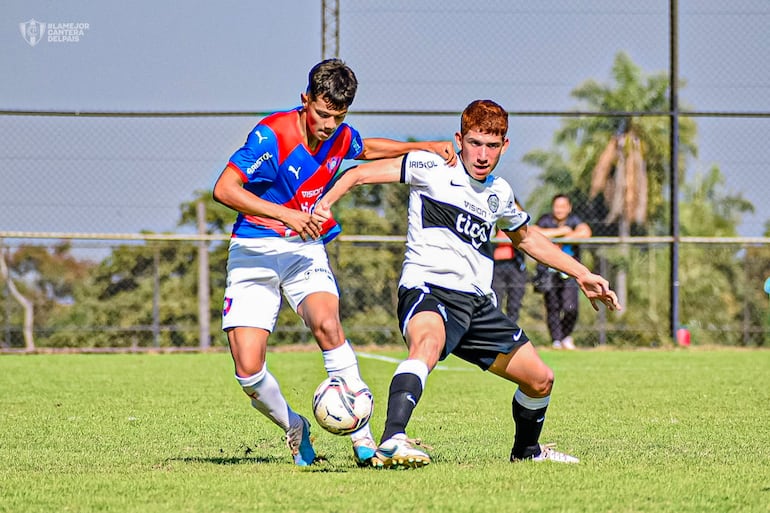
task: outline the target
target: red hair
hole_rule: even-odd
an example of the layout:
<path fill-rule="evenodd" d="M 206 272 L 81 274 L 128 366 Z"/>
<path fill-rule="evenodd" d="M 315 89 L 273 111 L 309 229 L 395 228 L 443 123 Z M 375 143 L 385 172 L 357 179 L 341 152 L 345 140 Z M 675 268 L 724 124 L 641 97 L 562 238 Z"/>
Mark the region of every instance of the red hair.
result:
<path fill-rule="evenodd" d="M 476 100 L 469 104 L 462 113 L 460 132 L 464 136 L 468 131 L 473 130 L 483 133 L 506 137 L 508 128 L 508 115 L 506 110 L 498 104 L 490 100 Z"/>

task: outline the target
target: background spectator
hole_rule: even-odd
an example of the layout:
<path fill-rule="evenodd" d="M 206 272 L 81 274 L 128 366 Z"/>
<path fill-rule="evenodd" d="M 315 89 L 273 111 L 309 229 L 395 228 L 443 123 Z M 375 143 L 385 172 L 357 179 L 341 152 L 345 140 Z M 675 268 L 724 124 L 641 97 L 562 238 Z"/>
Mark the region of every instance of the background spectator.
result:
<path fill-rule="evenodd" d="M 536 275 L 536 285 L 544 295 L 547 324 L 554 348 L 572 350 L 576 348 L 571 334 L 575 327 L 578 316 L 578 297 L 579 289 L 575 280 L 564 274 L 538 263 Z M 591 228 L 576 215 L 572 213 L 572 202 L 566 194 L 556 194 L 552 200 L 552 211 L 540 217 L 536 224 L 544 235 L 550 238 L 589 238 L 592 234 Z M 580 261 L 580 246 L 575 244 L 559 243 L 562 251 Z"/>

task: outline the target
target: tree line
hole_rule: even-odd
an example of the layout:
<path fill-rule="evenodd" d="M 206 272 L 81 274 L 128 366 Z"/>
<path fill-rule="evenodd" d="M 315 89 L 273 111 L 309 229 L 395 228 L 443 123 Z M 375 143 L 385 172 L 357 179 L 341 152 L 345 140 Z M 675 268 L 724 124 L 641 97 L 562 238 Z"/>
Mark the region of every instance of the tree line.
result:
<path fill-rule="evenodd" d="M 113 248 L 108 256 L 99 262 L 76 259 L 68 241 L 46 246 L 24 244 L 11 251 L 0 244 L 4 334 L 4 346 L 97 347 L 198 346 L 198 243 L 150 241 L 142 244 L 124 244 Z M 552 147 L 530 151 L 523 162 L 539 169 L 539 185 L 521 202 L 534 218 L 548 210 L 554 193 L 567 193 L 577 212 L 592 228 L 595 236 L 668 235 L 670 201 L 665 195 L 669 178 L 669 117 L 625 115 L 566 118 L 554 135 Z M 681 319 L 710 343 L 762 345 L 769 338 L 768 299 L 762 288 L 770 262 L 770 248 L 691 245 L 681 249 Z M 609 277 L 628 309 L 605 320 L 609 343 L 650 346 L 668 338 L 669 254 L 666 248 L 624 245 L 592 248 L 589 241 L 585 262 Z M 339 281 L 343 322 L 359 342 L 380 344 L 397 342 L 400 336 L 395 318 L 396 289 L 403 251 L 403 243 L 331 242 L 328 252 Z M 735 237 L 742 215 L 754 209 L 741 195 L 726 192 L 723 170 L 714 165 L 706 174 L 687 173 L 688 160 L 697 154 L 697 126 L 693 118 L 683 117 L 679 127 L 680 234 L 684 236 Z M 611 83 L 603 84 L 590 79 L 573 90 L 572 96 L 587 110 L 613 113 L 667 111 L 669 80 L 665 73 L 646 75 L 622 52 L 613 63 Z M 357 188 L 335 206 L 335 215 L 348 235 L 404 236 L 408 188 L 398 183 Z M 210 191 L 197 191 L 191 200 L 180 205 L 179 228 L 197 228 L 197 204 L 205 204 L 205 229 L 208 234 L 228 234 L 236 215 L 212 200 Z M 219 329 L 227 250 L 225 241 L 209 244 L 209 275 L 211 334 L 216 344 L 225 343 Z M 312 341 L 296 315 L 284 306 L 274 339 L 281 344 Z M 534 298 L 525 301 L 522 323 L 542 320 L 542 305 Z M 749 325 L 750 331 L 728 330 L 723 327 Z M 585 325 L 597 322 L 591 315 L 580 318 Z M 764 234 L 770 237 L 770 220 Z"/>

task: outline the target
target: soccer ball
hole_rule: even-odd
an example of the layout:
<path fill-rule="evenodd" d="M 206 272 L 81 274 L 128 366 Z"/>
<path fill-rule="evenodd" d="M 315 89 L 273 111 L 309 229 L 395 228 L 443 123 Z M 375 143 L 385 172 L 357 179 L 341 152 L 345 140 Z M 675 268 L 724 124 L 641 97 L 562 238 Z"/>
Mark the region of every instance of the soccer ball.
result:
<path fill-rule="evenodd" d="M 368 423 L 373 410 L 373 397 L 367 385 L 359 379 L 343 378 L 339 376 L 334 376 L 326 379 L 318 386 L 314 394 L 312 406 L 314 415 L 320 426 L 326 430 L 336 435 L 345 435 L 356 431 Z"/>

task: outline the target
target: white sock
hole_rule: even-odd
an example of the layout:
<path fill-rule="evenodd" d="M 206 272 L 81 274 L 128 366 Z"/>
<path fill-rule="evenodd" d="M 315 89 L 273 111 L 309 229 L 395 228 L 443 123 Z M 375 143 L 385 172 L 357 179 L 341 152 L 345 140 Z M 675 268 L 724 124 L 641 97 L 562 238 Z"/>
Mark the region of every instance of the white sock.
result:
<path fill-rule="evenodd" d="M 324 362 L 324 366 L 329 376 L 333 376 L 338 375 L 344 378 L 349 377 L 361 380 L 356 356 L 350 343 L 346 340 L 342 345 L 334 349 L 321 352 Z"/>
<path fill-rule="evenodd" d="M 362 381 L 359 370 L 356 356 L 351 344 L 347 340 L 342 345 L 334 349 L 322 352 L 325 368 L 329 376 L 341 376 L 342 378 L 355 379 Z M 350 435 L 351 440 L 355 441 L 364 438 L 373 438 L 368 422 L 365 426 Z"/>
<path fill-rule="evenodd" d="M 394 373 L 394 375 L 409 373 L 416 375 L 420 380 L 423 390 L 424 390 L 429 371 L 428 367 L 423 361 L 415 359 L 408 359 L 401 362 L 397 367 Z"/>
<path fill-rule="evenodd" d="M 517 388 L 513 398 L 522 406 L 527 409 L 532 410 L 536 410 L 547 407 L 549 403 L 550 399 L 550 395 L 540 398 L 534 398 L 530 397 Z"/>
<path fill-rule="evenodd" d="M 240 384 L 243 390 L 251 399 L 252 406 L 259 411 L 277 425 L 287 431 L 292 421 L 296 421 L 298 415 L 291 410 L 281 392 L 280 387 L 276 379 L 267 371 L 267 364 L 265 364 L 262 370 L 251 376 L 246 377 L 234 376 Z"/>

